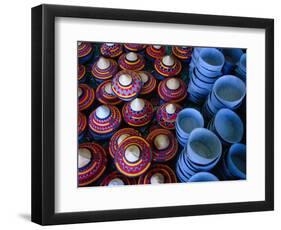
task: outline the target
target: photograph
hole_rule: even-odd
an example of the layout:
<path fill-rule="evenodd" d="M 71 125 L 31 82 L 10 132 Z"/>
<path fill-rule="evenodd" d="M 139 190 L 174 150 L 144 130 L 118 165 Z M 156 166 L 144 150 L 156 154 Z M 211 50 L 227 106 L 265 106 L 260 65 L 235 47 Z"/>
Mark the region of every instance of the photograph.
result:
<path fill-rule="evenodd" d="M 32 221 L 41 225 L 66 224 L 208 215 L 270 211 L 274 210 L 274 20 L 270 17 L 224 15 L 200 14 L 188 12 L 162 11 L 119 8 L 55 5 L 44 4 L 32 8 L 32 163 Z M 215 222 L 207 225 L 216 226 Z"/>
<path fill-rule="evenodd" d="M 247 49 L 242 47 L 207 47 L 181 46 L 174 44 L 144 44 L 122 43 L 111 41 L 98 42 L 92 41 L 77 41 L 77 187 L 140 185 L 156 185 L 174 183 L 183 183 L 202 182 L 223 183 L 223 181 L 247 180 L 246 157 L 246 105 L 247 87 L 246 81 L 247 71 L 246 67 Z"/>

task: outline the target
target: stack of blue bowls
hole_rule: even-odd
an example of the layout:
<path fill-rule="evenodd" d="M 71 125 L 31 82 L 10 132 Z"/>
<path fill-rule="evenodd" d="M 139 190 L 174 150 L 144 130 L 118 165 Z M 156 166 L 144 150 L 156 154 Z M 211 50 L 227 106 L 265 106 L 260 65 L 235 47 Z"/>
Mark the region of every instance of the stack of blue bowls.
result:
<path fill-rule="evenodd" d="M 186 146 L 189 137 L 192 130 L 196 128 L 203 128 L 204 126 L 204 119 L 202 115 L 198 110 L 191 108 L 187 108 L 180 111 L 177 116 L 175 124 L 176 132 L 177 139 L 181 146 Z"/>
<path fill-rule="evenodd" d="M 203 128 L 196 128 L 190 133 L 187 144 L 180 154 L 177 161 L 176 166 L 176 173 L 178 177 L 181 182 L 188 182 L 196 173 L 203 172 L 207 172 L 211 170 L 216 166 L 219 161 L 221 157 L 222 151 L 222 146 L 220 140 L 214 133 L 207 129 Z"/>
<path fill-rule="evenodd" d="M 243 53 L 242 49 L 234 48 L 224 48 L 223 47 L 222 52 L 225 58 L 225 63 L 222 70 L 223 75 L 231 74 L 236 66 L 237 65 L 239 64 L 240 59 L 243 54 Z"/>
<path fill-rule="evenodd" d="M 213 85 L 218 77 L 222 75 L 222 72 L 221 72 L 225 62 L 224 56 L 221 51 L 215 48 L 200 48 L 199 52 L 195 49 L 196 54 L 194 56 L 197 58 L 192 57 L 191 67 L 189 74 L 189 85 L 188 87 L 189 99 L 196 104 L 200 104 L 205 101 L 207 96 L 212 89 Z"/>
<path fill-rule="evenodd" d="M 217 80 L 214 85 L 211 92 L 208 96 L 206 101 L 202 108 L 202 112 L 205 118 L 209 119 L 213 117 L 221 108 L 228 108 L 232 110 L 234 110 L 238 108 L 242 103 L 243 99 L 245 98 L 246 92 L 246 88 L 245 84 L 242 80 L 237 77 L 233 75 L 224 75 Z"/>
<path fill-rule="evenodd" d="M 242 140 L 244 133 L 244 126 L 242 121 L 238 115 L 233 111 L 229 109 L 220 109 L 216 114 L 210 121 L 207 128 L 216 134 L 220 139 L 222 144 L 226 145 L 225 146 L 240 142 Z"/>
<path fill-rule="evenodd" d="M 244 81 L 246 81 L 246 53 L 244 53 L 240 58 L 239 62 L 237 63 L 237 67 L 235 69 L 235 75 L 237 76 Z"/>

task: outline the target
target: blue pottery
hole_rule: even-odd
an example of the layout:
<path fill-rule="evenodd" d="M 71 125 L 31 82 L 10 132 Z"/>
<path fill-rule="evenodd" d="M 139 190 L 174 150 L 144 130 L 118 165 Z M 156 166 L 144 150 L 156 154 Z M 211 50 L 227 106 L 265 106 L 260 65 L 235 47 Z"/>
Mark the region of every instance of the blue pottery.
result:
<path fill-rule="evenodd" d="M 218 137 L 212 132 L 211 131 L 204 128 L 195 128 L 190 134 L 187 145 L 187 150 L 190 161 L 200 165 L 209 164 L 222 155 L 222 146 L 220 141 Z"/>
<path fill-rule="evenodd" d="M 191 108 L 185 108 L 178 113 L 176 120 L 176 130 L 180 136 L 181 135 L 184 138 L 188 138 L 190 134 L 191 131 L 196 128 L 203 127 L 204 127 L 204 121 L 203 117 L 199 111 L 195 109 Z"/>
<path fill-rule="evenodd" d="M 233 144 L 230 148 L 228 152 L 226 160 L 228 168 L 231 174 L 240 179 L 246 179 L 246 147 L 244 144 L 236 143 L 238 144 Z"/>
<path fill-rule="evenodd" d="M 221 77 L 215 82 L 215 83 L 213 87 L 213 92 L 216 98 L 224 107 L 232 109 L 237 107 L 237 105 L 241 104 L 241 103 L 244 98 L 246 94 L 246 88 L 245 84 L 242 80 L 237 77 L 233 75 L 225 75 Z"/>
<path fill-rule="evenodd" d="M 221 75 L 221 70 L 224 64 L 224 57 L 222 53 L 218 49 L 214 48 L 200 48 L 199 51 L 195 51 L 192 56 L 191 67 L 189 71 L 190 80 L 188 86 L 189 100 L 197 104 L 201 104 L 206 98 L 212 89 L 213 85 L 216 81 Z"/>
<path fill-rule="evenodd" d="M 225 60 L 224 56 L 223 55 L 218 49 L 214 48 L 203 48 L 200 52 L 198 59 L 198 65 L 208 70 L 216 72 L 220 72 L 224 64 Z"/>
<path fill-rule="evenodd" d="M 218 134 L 221 139 L 227 143 L 237 143 L 241 141 L 243 136 L 244 130 L 243 122 L 240 118 L 236 113 L 229 109 L 220 109 L 216 114 L 213 122 L 212 129 Z"/>
<path fill-rule="evenodd" d="M 219 181 L 219 179 L 214 175 L 208 172 L 201 172 L 194 174 L 189 180 L 189 182 L 199 182 L 214 181 Z"/>
<path fill-rule="evenodd" d="M 208 171 L 214 168 L 218 163 L 220 161 L 221 153 L 208 162 L 204 161 L 192 161 L 192 156 L 191 158 L 188 149 L 188 143 L 183 149 L 180 154 L 177 161 L 176 165 L 177 175 L 181 178 L 180 180 L 184 182 L 186 182 L 188 178 L 197 173 L 203 171 Z M 206 129 L 201 128 L 197 128 L 192 131 L 191 134 L 197 130 L 201 129 L 206 130 Z M 220 145 L 220 142 L 218 140 L 217 145 Z M 211 132 L 207 130 L 207 132 L 211 133 Z M 204 141 L 204 138 L 201 139 Z M 212 135 L 216 136 L 213 134 L 212 134 Z"/>

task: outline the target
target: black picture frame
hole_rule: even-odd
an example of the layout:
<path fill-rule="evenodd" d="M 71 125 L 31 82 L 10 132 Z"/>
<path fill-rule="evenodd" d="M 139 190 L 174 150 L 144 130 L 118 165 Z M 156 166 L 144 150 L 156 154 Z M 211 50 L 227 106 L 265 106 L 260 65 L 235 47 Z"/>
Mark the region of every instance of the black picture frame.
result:
<path fill-rule="evenodd" d="M 51 5 L 41 5 L 32 8 L 32 221 L 42 225 L 63 224 L 106 221 L 137 219 L 201 215 L 274 210 L 274 205 L 274 19 L 238 17 L 162 12 L 86 7 Z M 63 17 L 97 19 L 119 20 L 145 22 L 202 25 L 265 29 L 265 77 L 266 107 L 265 116 L 266 129 L 265 138 L 265 201 L 211 204 L 165 207 L 130 209 L 64 213 L 55 213 L 55 159 L 54 155 L 55 143 L 55 54 L 54 38 L 55 34 L 55 17 Z"/>

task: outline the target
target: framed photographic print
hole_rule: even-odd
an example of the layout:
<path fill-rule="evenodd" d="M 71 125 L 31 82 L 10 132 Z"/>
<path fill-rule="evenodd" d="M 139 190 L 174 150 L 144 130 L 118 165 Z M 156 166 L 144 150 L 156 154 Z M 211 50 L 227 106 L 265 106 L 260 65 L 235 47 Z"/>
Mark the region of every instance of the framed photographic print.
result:
<path fill-rule="evenodd" d="M 32 221 L 42 225 L 138 219 L 273 210 L 274 202 L 274 20 L 267 19 L 115 9 L 70 6 L 40 5 L 32 9 Z"/>

